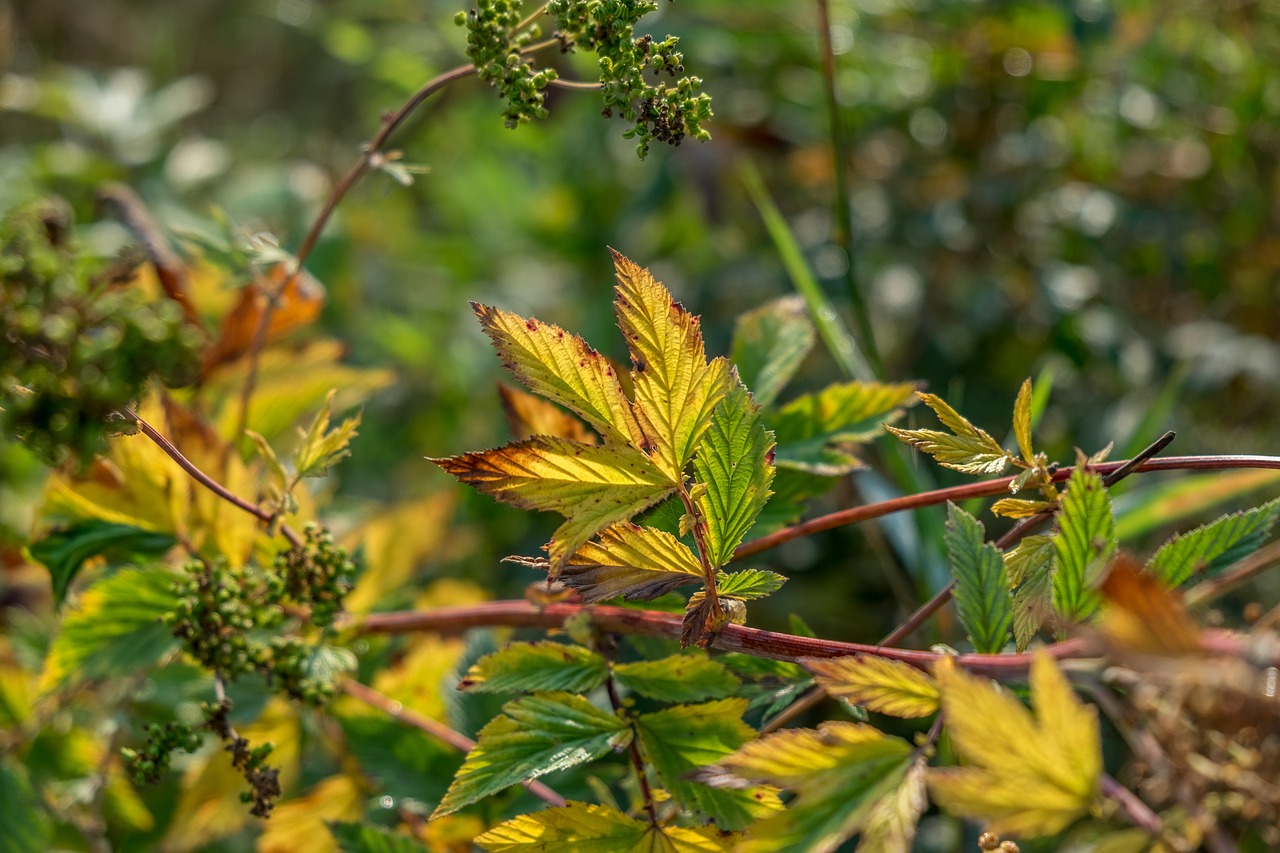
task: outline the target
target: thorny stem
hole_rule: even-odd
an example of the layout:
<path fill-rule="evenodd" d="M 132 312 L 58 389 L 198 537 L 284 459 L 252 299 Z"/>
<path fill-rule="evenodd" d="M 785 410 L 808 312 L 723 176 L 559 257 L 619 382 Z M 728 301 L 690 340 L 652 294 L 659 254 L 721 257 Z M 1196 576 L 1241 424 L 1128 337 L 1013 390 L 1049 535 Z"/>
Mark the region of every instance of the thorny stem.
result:
<path fill-rule="evenodd" d="M 373 689 L 353 680 L 342 682 L 341 688 L 345 693 L 434 738 L 463 752 L 469 752 L 476 744 L 472 739 L 442 723 L 428 717 Z M 534 780 L 528 780 L 522 783 L 532 794 L 554 807 L 564 807 L 568 803 L 563 797 L 541 782 Z"/>

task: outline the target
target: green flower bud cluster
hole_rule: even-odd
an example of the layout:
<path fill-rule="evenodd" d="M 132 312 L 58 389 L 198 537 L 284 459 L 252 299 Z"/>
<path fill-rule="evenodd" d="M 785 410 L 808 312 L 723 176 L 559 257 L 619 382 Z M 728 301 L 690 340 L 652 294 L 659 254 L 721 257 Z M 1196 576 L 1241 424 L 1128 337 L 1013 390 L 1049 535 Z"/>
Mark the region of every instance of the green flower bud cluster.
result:
<path fill-rule="evenodd" d="M 136 785 L 157 784 L 161 775 L 170 765 L 172 754 L 176 751 L 193 752 L 199 748 L 202 739 L 200 734 L 187 725 L 175 721 L 164 724 L 148 724 L 143 728 L 147 738 L 145 746 L 140 750 L 125 748 L 121 750 L 121 755 Z"/>
<path fill-rule="evenodd" d="M 74 457 L 86 461 L 105 447 L 106 436 L 122 431 L 118 410 L 135 402 L 153 376 L 168 386 L 188 385 L 198 377 L 202 342 L 199 332 L 186 323 L 180 306 L 167 299 L 152 303 L 128 283 L 137 262 L 124 262 L 104 269 L 79 256 L 68 239 L 70 215 L 61 204 L 45 200 L 14 211 L 0 223 L 0 430 L 23 441 L 48 463 L 58 465 Z"/>
<path fill-rule="evenodd" d="M 634 28 L 643 16 L 659 8 L 654 0 L 549 0 L 543 11 L 555 19 L 554 41 L 565 54 L 580 47 L 598 54 L 604 117 L 619 116 L 633 125 L 623 136 L 638 140 L 637 153 L 643 160 L 654 140 L 678 146 L 689 135 L 703 142 L 711 136 L 701 125 L 712 117 L 709 96 L 700 93 L 701 78 L 684 75 L 683 55 L 677 50 L 678 38 L 670 36 L 660 42 L 649 35 L 635 37 Z M 456 15 L 456 23 L 468 30 L 468 55 L 482 79 L 497 89 L 505 104 L 503 113 L 508 127 L 546 116 L 545 88 L 559 76 L 553 68 L 537 68 L 532 57 L 534 41 L 541 33 L 533 15 L 525 17 L 521 0 L 479 0 L 475 9 Z M 664 73 L 674 82 L 655 82 Z M 652 83 L 645 76 L 646 70 L 656 79 Z"/>
<path fill-rule="evenodd" d="M 302 547 L 280 552 L 275 559 L 275 572 L 282 581 L 284 593 L 297 604 L 311 607 L 311 623 L 322 628 L 330 627 L 341 610 L 343 600 L 355 583 L 356 565 L 348 559 L 344 550 L 335 546 L 332 534 L 314 523 L 308 523 L 304 529 L 305 543 Z"/>

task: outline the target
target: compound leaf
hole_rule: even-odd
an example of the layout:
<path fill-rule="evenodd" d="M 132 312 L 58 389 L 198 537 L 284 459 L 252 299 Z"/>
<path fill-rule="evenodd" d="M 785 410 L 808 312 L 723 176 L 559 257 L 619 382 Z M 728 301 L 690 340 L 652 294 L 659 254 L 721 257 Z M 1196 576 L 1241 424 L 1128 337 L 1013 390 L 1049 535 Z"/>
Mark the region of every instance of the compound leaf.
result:
<path fill-rule="evenodd" d="M 1053 539 L 1055 551 L 1055 563 L 1053 573 L 1053 601 L 1056 612 L 1067 620 L 1082 621 L 1091 616 L 1098 606 L 1100 599 L 1094 585 L 1117 547 L 1114 516 L 1110 497 L 1099 475 L 1080 465 L 1071 475 L 1066 493 L 1062 500 L 1057 532 Z"/>
<path fill-rule="evenodd" d="M 641 446 L 644 439 L 629 402 L 624 395 L 613 367 L 580 337 L 569 333 L 557 326 L 473 302 L 472 307 L 503 362 L 516 378 L 532 391 L 565 407 L 581 417 L 611 443 Z"/>
<path fill-rule="evenodd" d="M 329 429 L 333 402 L 337 389 L 330 391 L 321 410 L 317 414 L 306 431 L 299 429 L 301 440 L 293 455 L 296 470 L 298 477 L 323 477 L 328 469 L 350 454 L 349 443 L 357 434 L 357 429 L 361 421 L 361 414 L 345 420 L 337 428 Z"/>
<path fill-rule="evenodd" d="M 753 524 L 771 494 L 769 489 L 775 474 L 773 462 L 774 438 L 764 427 L 757 405 L 739 381 L 714 412 L 705 439 L 694 460 L 697 482 L 707 487 L 695 500 L 706 526 L 708 557 L 716 568 L 726 564 Z"/>
<path fill-rule="evenodd" d="M 802 298 L 794 295 L 772 301 L 740 316 L 735 325 L 731 348 L 731 359 L 738 369 L 742 381 L 751 391 L 756 402 L 763 407 L 769 407 L 795 374 L 815 342 L 815 331 Z"/>
<path fill-rule="evenodd" d="M 830 695 L 865 707 L 871 711 L 901 718 L 915 718 L 929 716 L 937 711 L 939 704 L 939 692 L 936 682 L 923 672 L 902 662 L 870 655 L 856 655 L 829 659 L 808 658 L 802 660 L 803 665 L 815 675 L 820 686 Z"/>
<path fill-rule="evenodd" d="M 1280 512 L 1280 500 L 1275 500 L 1250 510 L 1226 515 L 1186 533 L 1175 535 L 1158 550 L 1149 562 L 1149 570 L 1171 586 L 1179 586 L 1195 575 L 1211 573 L 1245 557 L 1261 546 L 1269 534 Z"/>
<path fill-rule="evenodd" d="M 969 474 L 988 475 L 1000 474 L 1007 468 L 1009 456 L 995 439 L 969 422 L 937 396 L 923 392 L 916 392 L 918 398 L 935 411 L 939 419 L 952 433 L 923 429 L 901 429 L 885 425 L 887 430 L 906 444 L 932 456 L 940 465 Z"/>
<path fill-rule="evenodd" d="M 56 604 L 61 605 L 72 582 L 85 562 L 93 557 L 102 556 L 111 564 L 118 564 L 139 558 L 158 557 L 166 553 L 178 541 L 172 534 L 143 529 L 138 527 L 95 519 L 89 519 L 50 533 L 30 546 L 31 557 L 49 569 Z"/>
<path fill-rule="evenodd" d="M 775 431 L 778 443 L 777 462 L 779 466 L 828 477 L 837 476 L 865 467 L 856 452 L 858 446 L 867 443 L 881 434 L 881 424 L 899 419 L 905 406 L 912 404 L 916 386 L 910 383 L 888 384 L 869 382 L 850 382 L 831 385 L 816 393 L 802 396 L 785 405 L 770 422 Z"/>
<path fill-rule="evenodd" d="M 984 541 L 984 527 L 974 517 L 954 504 L 949 502 L 945 539 L 950 566 L 956 581 L 955 596 L 962 621 L 975 648 L 979 653 L 996 654 L 1002 649 L 1007 639 L 1012 622 L 1011 603 L 1003 560 L 998 549 Z"/>
<path fill-rule="evenodd" d="M 724 699 L 696 705 L 682 705 L 637 717 L 635 724 L 645 755 L 665 787 L 680 805 L 707 815 L 722 829 L 740 830 L 757 817 L 780 807 L 776 794 L 764 788 L 726 789 L 713 788 L 688 778 L 692 771 L 721 760 L 752 739 L 756 733 L 741 718 L 748 704 L 745 699 Z"/>
<path fill-rule="evenodd" d="M 653 460 L 663 472 L 677 482 L 710 424 L 712 413 L 734 382 L 729 363 L 721 357 L 708 364 L 698 318 L 688 313 L 648 271 L 615 251 L 613 255 L 617 282 L 615 304 L 619 326 L 626 339 L 633 363 L 632 374 L 637 413 Z"/>
<path fill-rule="evenodd" d="M 565 806 L 519 816 L 492 828 L 475 839 L 475 844 L 490 853 L 549 853 L 553 851 L 572 850 L 581 853 L 718 853 L 727 849 L 732 838 L 720 839 L 714 829 L 664 826 L 654 826 L 647 821 L 632 818 L 608 806 L 571 801 Z"/>
<path fill-rule="evenodd" d="M 591 761 L 626 743 L 629 734 L 626 723 L 614 714 L 600 710 L 583 698 L 566 692 L 548 692 L 522 698 L 503 706 L 504 715 L 495 718 L 479 732 L 476 743 L 432 817 L 443 816 L 522 781 Z"/>
<path fill-rule="evenodd" d="M 941 687 L 943 712 L 954 749 L 970 766 L 928 770 L 927 779 L 935 800 L 950 812 L 989 822 L 989 829 L 999 834 L 1047 835 L 1059 832 L 1076 819 L 1088 813 L 1097 799 L 1102 768 L 1101 744 L 1096 710 L 1080 702 L 1055 662 L 1046 654 L 1038 654 L 1032 662 L 1030 680 L 1035 718 L 1013 694 L 986 680 L 975 678 L 959 670 L 950 659 L 943 658 L 934 670 Z M 999 737 L 992 737 L 992 725 L 999 725 Z"/>
<path fill-rule="evenodd" d="M 477 661 L 469 670 L 458 686 L 466 692 L 520 692 L 558 690 L 582 694 L 603 683 L 608 671 L 604 658 L 584 647 L 547 641 L 533 643 L 514 643 Z"/>
<path fill-rule="evenodd" d="M 567 517 L 549 544 L 549 573 L 554 579 L 581 544 L 609 525 L 625 519 L 654 504 L 672 492 L 675 486 L 643 453 L 625 446 L 592 446 L 560 438 L 537 436 L 496 449 L 430 460 L 460 480 L 508 504 L 525 509 L 557 511 Z"/>
<path fill-rule="evenodd" d="M 613 668 L 613 675 L 619 683 L 636 693 L 666 702 L 681 703 L 729 696 L 741 686 L 741 681 L 723 665 L 710 659 L 704 654 L 690 652 L 655 660 L 616 664 Z"/>

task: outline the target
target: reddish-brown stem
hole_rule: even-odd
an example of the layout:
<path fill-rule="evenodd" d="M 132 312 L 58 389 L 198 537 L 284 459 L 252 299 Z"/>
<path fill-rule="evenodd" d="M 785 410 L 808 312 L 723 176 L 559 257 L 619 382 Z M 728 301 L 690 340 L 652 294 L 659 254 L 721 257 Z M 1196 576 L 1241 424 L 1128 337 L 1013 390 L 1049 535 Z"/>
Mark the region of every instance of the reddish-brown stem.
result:
<path fill-rule="evenodd" d="M 1205 581 L 1188 590 L 1185 597 L 1186 604 L 1196 606 L 1211 600 L 1229 589 L 1277 563 L 1280 559 L 1280 542 L 1273 542 L 1243 560 L 1229 571 Z"/>
<path fill-rule="evenodd" d="M 1153 836 L 1160 836 L 1163 831 L 1162 823 L 1158 815 L 1143 801 L 1139 797 L 1108 774 L 1104 773 L 1101 778 L 1101 790 L 1103 795 L 1114 801 L 1129 822 Z"/>
<path fill-rule="evenodd" d="M 633 733 L 629 746 L 629 754 L 638 782 L 647 816 L 651 825 L 656 826 L 658 822 L 656 805 L 647 775 L 645 763 L 639 749 L 638 736 L 633 727 Z M 606 678 L 605 684 L 611 705 L 615 713 L 622 713 L 624 707 L 619 696 L 611 670 Z"/>
<path fill-rule="evenodd" d="M 469 752 L 475 745 L 475 741 L 448 726 L 405 706 L 400 702 L 356 681 L 348 680 L 342 683 L 341 688 L 345 693 L 438 740 L 463 752 Z M 544 784 L 535 780 L 522 782 L 530 792 L 553 807 L 562 807 L 568 804 L 564 798 Z"/>

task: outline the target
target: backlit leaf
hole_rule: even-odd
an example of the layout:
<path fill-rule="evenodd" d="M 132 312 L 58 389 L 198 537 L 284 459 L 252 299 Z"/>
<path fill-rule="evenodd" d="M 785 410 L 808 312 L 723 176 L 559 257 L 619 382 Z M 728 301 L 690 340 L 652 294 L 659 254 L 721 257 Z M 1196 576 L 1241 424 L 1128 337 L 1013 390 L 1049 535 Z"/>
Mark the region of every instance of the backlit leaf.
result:
<path fill-rule="evenodd" d="M 731 349 L 731 358 L 743 382 L 761 407 L 769 407 L 794 375 L 815 343 L 815 331 L 803 301 L 799 296 L 790 296 L 767 303 L 740 316 L 735 325 Z"/>
<path fill-rule="evenodd" d="M 130 673 L 154 664 L 176 647 L 177 641 L 160 619 L 175 608 L 178 600 L 172 588 L 176 576 L 164 567 L 122 571 L 95 584 L 81 596 L 78 606 L 67 614 L 46 660 L 41 683 L 42 692 L 57 687 L 70 679 L 114 677 Z"/>
<path fill-rule="evenodd" d="M 832 697 L 844 699 L 856 705 L 861 705 L 872 711 L 902 718 L 915 718 L 929 716 L 937 711 L 939 703 L 939 694 L 936 682 L 923 672 L 902 662 L 869 655 L 858 655 L 828 659 L 808 658 L 801 660 L 805 667 L 816 676 L 820 686 Z"/>
<path fill-rule="evenodd" d="M 969 766 L 928 770 L 927 778 L 934 798 L 946 810 L 986 822 L 995 833 L 1034 836 L 1055 834 L 1091 810 L 1098 796 L 1102 767 L 1100 738 L 1096 710 L 1080 702 L 1055 662 L 1047 654 L 1038 654 L 1032 662 L 1030 680 L 1035 718 L 1014 695 L 990 681 L 969 676 L 944 657 L 936 667 L 947 728 L 953 747 Z"/>
<path fill-rule="evenodd" d="M 1007 578 L 1011 588 L 1021 584 L 1029 577 L 1039 571 L 1043 567 L 1046 573 L 1051 566 L 1054 555 L 1053 537 L 1048 535 L 1031 535 L 1023 538 L 1016 548 L 1003 553 Z"/>
<path fill-rule="evenodd" d="M 883 734 L 869 725 L 847 722 L 829 722 L 816 729 L 782 730 L 752 742 L 699 776 L 717 785 L 737 785 L 739 780 L 776 785 L 792 790 L 796 795 L 784 811 L 751 825 L 737 850 L 746 853 L 771 853 L 778 850 L 831 851 L 867 825 L 881 800 L 896 795 L 912 762 L 913 747 L 904 740 Z"/>
<path fill-rule="evenodd" d="M 756 569 L 747 569 L 738 572 L 730 573 L 718 573 L 717 578 L 717 587 L 720 594 L 746 600 L 764 598 L 777 590 L 788 580 L 783 576 L 774 572 Z"/>
<path fill-rule="evenodd" d="M 1024 539 L 1017 549 L 1005 554 L 1006 569 L 1011 584 L 1018 584 L 1012 595 L 1013 629 L 1017 653 L 1025 651 L 1046 620 L 1052 616 L 1053 565 L 1055 550 L 1052 536 L 1029 536 Z"/>
<path fill-rule="evenodd" d="M 303 850 L 313 853 L 334 853 L 341 848 L 338 839 L 330 830 L 329 824 L 333 821 L 354 821 L 363 816 L 365 796 L 362 779 L 345 773 L 340 773 L 320 780 L 303 794 L 280 803 L 274 810 L 256 843 L 256 853 L 292 853 Z M 355 847 L 350 849 L 372 853 L 379 850 L 377 846 L 370 848 Z"/>
<path fill-rule="evenodd" d="M 525 509 L 557 511 L 567 518 L 555 533 L 549 547 L 549 574 L 555 578 L 578 547 L 610 524 L 624 520 L 652 505 L 673 491 L 675 484 L 662 474 L 644 454 L 624 446 L 596 447 L 558 438 L 537 436 L 502 448 L 431 460 L 458 479 L 506 503 Z"/>
<path fill-rule="evenodd" d="M 740 830 L 754 819 L 781 807 L 776 794 L 763 788 L 729 789 L 712 788 L 687 778 L 695 769 L 716 763 L 752 739 L 756 732 L 740 719 L 748 704 L 744 699 L 724 699 L 696 705 L 682 705 L 637 717 L 635 722 L 644 754 L 664 786 L 681 805 L 710 817 L 720 829 Z"/>
<path fill-rule="evenodd" d="M 721 840 L 713 829 L 664 826 L 653 826 L 648 821 L 632 818 L 608 806 L 570 801 L 566 807 L 546 809 L 514 818 L 491 829 L 475 839 L 475 844 L 490 853 L 552 853 L 571 850 L 577 853 L 719 853 L 728 849 L 733 836 Z"/>
<path fill-rule="evenodd" d="M 459 688 L 471 692 L 526 692 L 536 690 L 560 690 L 576 693 L 584 693 L 600 685 L 607 675 L 607 664 L 603 657 L 581 646 L 545 641 L 534 643 L 514 643 L 477 661 L 459 684 Z"/>
<path fill-rule="evenodd" d="M 132 560 L 158 557 L 166 553 L 177 541 L 173 535 L 91 518 L 54 531 L 30 545 L 30 553 L 33 559 L 45 565 L 51 576 L 55 602 L 60 605 L 64 599 L 69 587 L 85 561 L 101 555 L 114 566 Z"/>
<path fill-rule="evenodd" d="M 984 541 L 985 533 L 983 526 L 971 515 L 954 504 L 949 502 L 945 538 L 949 564 L 956 581 L 955 596 L 961 619 L 977 652 L 989 654 L 999 653 L 1007 640 L 1012 623 L 1011 603 L 1002 555 L 992 544 Z"/>
<path fill-rule="evenodd" d="M 919 399 L 933 409 L 944 426 L 951 430 L 951 434 L 925 429 L 901 429 L 890 426 L 884 427 L 900 440 L 933 457 L 940 465 L 969 474 L 996 475 L 1005 471 L 1009 461 L 1008 455 L 994 438 L 965 419 L 936 395 L 923 392 L 916 392 Z"/>
<path fill-rule="evenodd" d="M 1057 533 L 1054 537 L 1055 561 L 1053 573 L 1054 607 L 1060 616 L 1073 621 L 1085 621 L 1098 607 L 1099 595 L 1093 587 L 1116 549 L 1115 520 L 1109 495 L 1099 475 L 1079 465 L 1072 474 L 1062 501 Z"/>
<path fill-rule="evenodd" d="M 1035 456 L 1032 441 L 1032 382 L 1028 377 L 1021 387 L 1015 403 L 1013 415 L 1013 429 L 1022 458 L 1029 464 L 1035 464 Z"/>
<path fill-rule="evenodd" d="M 1197 653 L 1200 648 L 1197 628 L 1187 611 L 1180 594 L 1169 588 L 1153 574 L 1143 571 L 1141 565 L 1127 553 L 1121 552 L 1112 563 L 1100 585 L 1100 590 L 1107 603 L 1100 626 L 1102 632 L 1119 653 L 1135 653 L 1147 655 L 1176 656 Z"/>
<path fill-rule="evenodd" d="M 1280 512 L 1280 500 L 1274 500 L 1257 508 L 1224 516 L 1186 533 L 1175 535 L 1159 549 L 1149 562 L 1149 570 L 1170 586 L 1179 586 L 1195 575 L 1210 574 L 1247 556 L 1261 546 L 1269 534 Z"/>
<path fill-rule="evenodd" d="M 994 503 L 991 507 L 991 512 L 995 515 L 1008 518 L 1020 519 L 1030 517 L 1054 508 L 1055 504 L 1047 501 L 1005 498 Z"/>
<path fill-rule="evenodd" d="M 472 307 L 506 367 L 530 390 L 563 406 L 581 417 L 611 443 L 641 446 L 643 437 L 629 402 L 623 393 L 612 365 L 580 337 L 569 333 L 557 326 L 473 302 Z"/>
<path fill-rule="evenodd" d="M 666 702 L 683 703 L 729 696 L 741 685 L 741 681 L 724 666 L 700 653 L 688 652 L 655 660 L 616 664 L 613 668 L 614 677 L 621 684 L 636 693 Z"/>
<path fill-rule="evenodd" d="M 588 762 L 626 744 L 629 732 L 626 723 L 613 713 L 600 710 L 583 698 L 564 692 L 551 692 L 522 698 L 504 705 L 504 715 L 495 718 L 478 733 L 477 742 L 432 817 L 439 817 L 501 791 L 519 782 Z"/>
<path fill-rule="evenodd" d="M 774 476 L 773 454 L 774 440 L 761 421 L 759 410 L 744 387 L 739 382 L 715 411 L 705 439 L 694 460 L 697 482 L 706 486 L 706 492 L 696 502 L 706 526 L 708 558 L 715 568 L 726 564 L 753 524 L 770 495 L 769 489 Z"/>
<path fill-rule="evenodd" d="M 910 383 L 886 384 L 867 382 L 850 382 L 831 385 L 816 393 L 802 396 L 788 403 L 770 420 L 778 441 L 777 462 L 779 466 L 829 477 L 841 475 L 865 466 L 857 455 L 857 448 L 882 434 L 881 425 L 901 418 L 904 407 L 913 403 L 916 386 Z"/>
<path fill-rule="evenodd" d="M 499 382 L 498 389 L 501 404 L 514 440 L 520 440 L 536 435 L 546 435 L 575 440 L 587 444 L 597 444 L 597 437 L 579 420 L 551 403 L 536 396 Z"/>
<path fill-rule="evenodd" d="M 328 825 L 334 839 L 342 853 L 427 853 L 428 848 L 415 838 L 406 834 L 393 832 L 387 828 L 365 824 L 334 822 Z"/>
<path fill-rule="evenodd" d="M 669 533 L 625 522 L 605 528 L 597 540 L 583 544 L 570 559 L 561 576 L 563 583 L 579 592 L 588 604 L 620 596 L 628 600 L 649 600 L 662 595 L 681 585 L 700 581 L 704 575 L 698 559 L 689 548 Z M 550 562 L 539 558 L 508 557 L 505 561 L 547 570 Z"/>
<path fill-rule="evenodd" d="M 879 799 L 873 807 L 862 830 L 856 853 L 911 853 L 920 817 L 928 804 L 925 777 L 926 762 L 922 756 L 914 761 L 895 790 Z"/>
<path fill-rule="evenodd" d="M 728 361 L 719 357 L 708 364 L 698 318 L 688 313 L 647 270 L 613 251 L 617 283 L 615 302 L 619 325 L 626 339 L 633 363 L 632 377 L 637 411 L 651 457 L 662 471 L 677 482 L 711 421 L 712 413 L 734 383 Z"/>
<path fill-rule="evenodd" d="M 293 455 L 297 475 L 301 477 L 320 477 L 325 475 L 328 469 L 350 454 L 349 443 L 357 434 L 356 430 L 361 420 L 360 414 L 345 420 L 337 427 L 329 429 L 335 390 L 330 390 L 323 407 L 317 414 L 306 431 L 299 429 L 301 440 Z"/>

